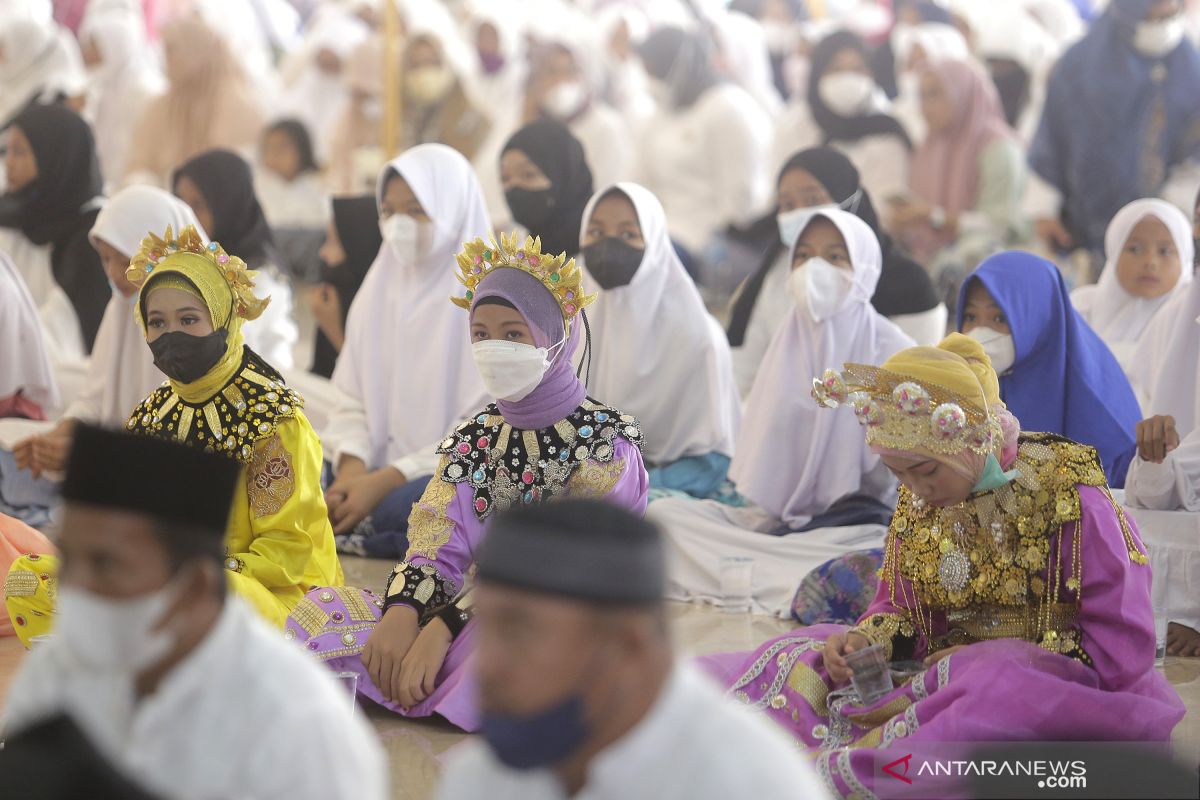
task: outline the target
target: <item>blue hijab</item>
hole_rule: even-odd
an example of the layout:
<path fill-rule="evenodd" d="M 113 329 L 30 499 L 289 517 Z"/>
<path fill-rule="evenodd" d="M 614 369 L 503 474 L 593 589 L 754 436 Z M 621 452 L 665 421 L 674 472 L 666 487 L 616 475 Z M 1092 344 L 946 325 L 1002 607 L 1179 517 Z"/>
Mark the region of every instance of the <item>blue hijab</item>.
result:
<path fill-rule="evenodd" d="M 1200 54 L 1187 38 L 1167 56 L 1153 59 L 1139 54 L 1131 44 L 1135 28 L 1149 10 L 1152 0 L 1113 0 L 1105 13 L 1093 23 L 1087 35 L 1062 56 L 1049 78 L 1044 113 L 1029 152 L 1029 165 L 1038 175 L 1063 193 L 1066 224 L 1078 243 L 1092 251 L 1101 251 L 1107 223 L 1120 208 L 1138 198 L 1158 195 L 1171 168 L 1200 155 Z M 1153 134 L 1153 121 L 1157 107 L 1165 114 L 1160 132 Z"/>
<path fill-rule="evenodd" d="M 985 259 L 964 283 L 959 296 L 957 326 L 961 331 L 966 292 L 976 280 L 982 283 L 1006 317 L 1014 339 L 1016 359 L 1012 368 L 999 377 L 1001 398 L 1020 422 L 1023 430 L 1055 433 L 1097 449 L 1110 485 L 1121 489 L 1136 449 L 1134 431 L 1142 415 L 1131 385 L 1112 353 L 1071 305 L 1068 292 L 1056 265 L 1028 252 L 1008 251 Z"/>

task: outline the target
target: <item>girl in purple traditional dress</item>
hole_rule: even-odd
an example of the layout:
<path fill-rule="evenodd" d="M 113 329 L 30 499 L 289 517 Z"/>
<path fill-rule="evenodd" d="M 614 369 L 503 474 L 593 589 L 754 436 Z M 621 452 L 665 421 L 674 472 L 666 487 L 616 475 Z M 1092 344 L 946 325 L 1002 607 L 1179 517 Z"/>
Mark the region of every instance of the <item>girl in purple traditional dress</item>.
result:
<path fill-rule="evenodd" d="M 849 364 L 814 381 L 814 397 L 825 406 L 849 404 L 866 428 L 866 441 L 902 484 L 875 599 L 855 627 L 815 624 L 769 642 L 752 654 L 729 654 L 706 659 L 714 671 L 724 673 L 734 695 L 784 725 L 801 746 L 815 752 L 820 773 L 834 796 L 875 796 L 879 750 L 893 746 L 911 754 L 936 742 L 943 757 L 946 743 L 1013 741 L 1168 741 L 1185 708 L 1153 663 L 1155 641 L 1149 591 L 1150 568 L 1136 528 L 1112 499 L 1094 449 L 1051 434 L 1024 433 L 999 400 L 997 378 L 978 342 L 954 333 L 938 346 L 904 349 L 879 367 Z M 878 643 L 890 661 L 914 662 L 890 693 L 864 706 L 847 683 L 852 676 L 846 655 Z M 890 789 L 903 787 L 885 774 Z"/>
<path fill-rule="evenodd" d="M 575 262 L 541 254 L 539 240 L 518 241 L 515 235 L 496 243 L 475 239 L 458 257 L 466 295 L 453 301 L 468 310 L 474 358 L 489 392 L 497 401 L 456 427 L 438 447 L 442 461 L 409 520 L 409 551 L 389 579 L 384 599 L 363 590 L 331 587 L 312 590 L 288 620 L 286 636 L 301 641 L 333 670 L 359 673 L 359 695 L 403 715 L 417 717 L 439 714 L 468 732 L 478 727 L 478 711 L 466 664 L 473 633 L 469 585 L 474 553 L 485 535 L 488 518 L 497 510 L 569 496 L 601 497 L 641 514 L 645 511 L 649 481 L 640 453 L 642 434 L 635 418 L 590 399 L 571 362 L 581 336 L 579 312 L 596 297 L 584 294 Z"/>

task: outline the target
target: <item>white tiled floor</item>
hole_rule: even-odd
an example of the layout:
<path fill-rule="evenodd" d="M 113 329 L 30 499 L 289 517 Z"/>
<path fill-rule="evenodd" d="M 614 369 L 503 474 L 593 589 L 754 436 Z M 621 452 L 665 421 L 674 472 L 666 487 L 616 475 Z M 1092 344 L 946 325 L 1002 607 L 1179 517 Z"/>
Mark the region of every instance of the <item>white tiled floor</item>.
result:
<path fill-rule="evenodd" d="M 390 756 L 394 799 L 399 800 L 422 800 L 431 796 L 438 777 L 442 755 L 466 737 L 449 724 L 435 720 L 406 720 L 380 710 L 367 712 Z M 671 603 L 672 634 L 677 650 L 683 655 L 701 655 L 718 652 L 751 650 L 764 641 L 792 628 L 787 622 L 766 617 L 728 614 L 708 607 Z M 1193 765 L 1200 761 L 1200 660 L 1169 657 L 1164 672 L 1188 707 L 1188 714 L 1175 730 L 1174 738 L 1179 756 Z M 343 561 L 348 584 L 380 588 L 392 564 L 345 557 Z M 0 640 L 0 700 L 23 656 L 19 643 L 10 638 Z"/>

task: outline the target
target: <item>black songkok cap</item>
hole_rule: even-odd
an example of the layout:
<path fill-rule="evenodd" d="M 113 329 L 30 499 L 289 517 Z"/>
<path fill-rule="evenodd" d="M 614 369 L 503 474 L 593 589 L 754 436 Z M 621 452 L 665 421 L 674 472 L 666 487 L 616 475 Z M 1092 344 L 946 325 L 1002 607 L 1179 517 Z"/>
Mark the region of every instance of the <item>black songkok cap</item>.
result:
<path fill-rule="evenodd" d="M 664 591 L 664 550 L 660 530 L 653 524 L 609 502 L 589 500 L 561 500 L 537 506 L 516 508 L 498 515 L 492 523 L 477 558 L 477 572 L 482 582 L 502 584 L 606 605 L 654 605 L 662 602 Z"/>
<path fill-rule="evenodd" d="M 227 526 L 235 488 L 240 478 L 241 466 L 237 461 L 164 439 L 112 431 L 81 424 L 76 427 L 62 489 L 62 497 L 68 501 L 144 514 L 162 521 L 185 524 L 194 529 L 204 529 L 223 536 Z"/>

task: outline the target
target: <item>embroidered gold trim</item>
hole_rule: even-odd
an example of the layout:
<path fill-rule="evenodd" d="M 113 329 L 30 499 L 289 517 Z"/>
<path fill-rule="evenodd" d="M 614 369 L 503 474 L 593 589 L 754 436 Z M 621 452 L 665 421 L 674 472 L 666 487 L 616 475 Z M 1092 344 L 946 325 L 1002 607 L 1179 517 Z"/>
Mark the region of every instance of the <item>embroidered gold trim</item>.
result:
<path fill-rule="evenodd" d="M 34 594 L 39 583 L 38 575 L 21 569 L 14 569 L 6 575 L 4 590 L 6 599 L 10 598 L 30 596 Z"/>
<path fill-rule="evenodd" d="M 333 591 L 346 607 L 353 622 L 371 622 L 379 618 L 373 612 L 359 590 L 351 587 L 331 587 Z"/>
<path fill-rule="evenodd" d="M 223 440 L 225 435 L 224 429 L 221 423 L 219 412 L 215 404 L 211 401 L 203 407 L 204 417 L 210 431 L 218 440 Z"/>
<path fill-rule="evenodd" d="M 283 446 L 277 435 L 256 446 L 252 460 L 247 471 L 247 489 L 249 501 L 256 518 L 261 518 L 279 513 L 289 499 L 293 496 L 295 488 L 295 479 L 291 454 Z"/>
<path fill-rule="evenodd" d="M 180 418 L 176 434 L 177 441 L 186 441 L 191 430 L 192 425 L 195 412 L 195 409 L 191 406 L 184 404 L 180 412 Z"/>
<path fill-rule="evenodd" d="M 541 459 L 541 449 L 539 445 L 537 431 L 526 430 L 522 432 L 522 442 L 526 451 L 528 461 L 533 462 Z"/>
<path fill-rule="evenodd" d="M 580 464 L 567 482 L 567 494 L 572 497 L 600 499 L 609 495 L 624 474 L 625 459 L 621 458 L 607 463 L 589 459 Z"/>
<path fill-rule="evenodd" d="M 795 664 L 787 678 L 786 684 L 791 690 L 803 697 L 816 714 L 823 717 L 828 716 L 827 699 L 829 690 L 823 678 L 805 662 L 800 661 Z"/>
<path fill-rule="evenodd" d="M 448 542 L 455 523 L 447 516 L 447 511 L 456 494 L 457 485 L 449 483 L 437 477 L 448 464 L 448 458 L 444 456 L 435 473 L 435 478 L 430 482 L 420 500 L 414 507 L 410 518 L 409 533 L 409 550 L 408 557 L 419 555 L 431 560 L 436 560 L 438 550 Z"/>
<path fill-rule="evenodd" d="M 329 613 L 312 600 L 306 597 L 301 600 L 291 612 L 291 618 L 307 632 L 310 637 L 318 635 L 330 619 Z"/>

